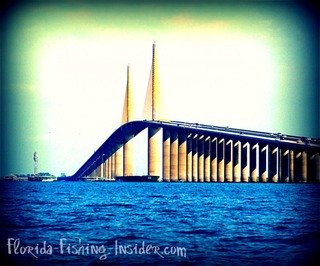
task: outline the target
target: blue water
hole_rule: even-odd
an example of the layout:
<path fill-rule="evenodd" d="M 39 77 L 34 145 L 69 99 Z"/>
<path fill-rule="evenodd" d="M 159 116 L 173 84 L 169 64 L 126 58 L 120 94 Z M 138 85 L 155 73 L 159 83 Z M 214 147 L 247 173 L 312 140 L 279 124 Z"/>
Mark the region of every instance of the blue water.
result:
<path fill-rule="evenodd" d="M 102 264 L 123 265 L 142 264 L 167 265 L 314 265 L 319 264 L 320 238 L 320 184 L 283 184 L 189 183 L 132 183 L 110 182 L 1 182 L 0 186 L 1 190 L 1 236 L 0 241 L 1 257 L 13 265 L 98 265 Z M 41 247 L 50 245 L 53 249 L 45 254 L 34 254 L 37 258 L 25 251 L 27 246 L 37 246 Z M 139 249 L 143 246 L 141 253 L 147 245 L 152 245 L 149 254 L 139 254 Z M 84 247 L 99 246 L 101 251 L 83 251 Z M 18 248 L 14 251 L 13 240 L 21 240 Z M 79 255 L 68 253 L 68 244 L 71 252 L 83 249 Z M 177 248 L 182 248 L 183 253 L 177 254 Z M 9 254 L 8 239 L 10 239 L 11 254 Z M 137 250 L 130 251 L 136 244 Z M 124 248 L 131 254 L 124 254 Z M 119 255 L 119 245 L 123 247 Z"/>

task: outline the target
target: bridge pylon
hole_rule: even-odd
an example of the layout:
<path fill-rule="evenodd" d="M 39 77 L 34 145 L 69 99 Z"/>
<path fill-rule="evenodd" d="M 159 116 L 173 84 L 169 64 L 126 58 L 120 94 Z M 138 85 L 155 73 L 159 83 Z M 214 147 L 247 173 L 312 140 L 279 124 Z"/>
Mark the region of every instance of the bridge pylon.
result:
<path fill-rule="evenodd" d="M 121 161 L 121 158 L 123 158 L 123 165 L 122 174 L 121 171 L 121 166 L 120 162 L 115 164 L 118 166 L 118 171 L 115 176 L 132 176 L 133 174 L 133 145 L 132 140 L 128 140 L 123 146 L 123 150 L 119 149 L 116 153 L 116 162 Z M 131 86 L 130 73 L 130 68 L 128 64 L 127 69 L 127 79 L 126 90 L 122 119 L 122 124 L 125 124 L 129 122 L 133 121 L 134 113 L 133 99 L 133 95 Z"/>
<path fill-rule="evenodd" d="M 152 50 L 152 63 L 151 68 L 147 90 L 144 108 L 143 115 L 145 119 L 150 120 L 159 120 L 159 117 L 161 117 L 161 103 L 159 83 L 158 68 L 157 56 L 156 49 L 156 45 L 157 44 L 153 43 Z M 158 133 L 159 129 L 155 128 L 148 128 L 148 176 L 161 176 L 160 146 Z"/>

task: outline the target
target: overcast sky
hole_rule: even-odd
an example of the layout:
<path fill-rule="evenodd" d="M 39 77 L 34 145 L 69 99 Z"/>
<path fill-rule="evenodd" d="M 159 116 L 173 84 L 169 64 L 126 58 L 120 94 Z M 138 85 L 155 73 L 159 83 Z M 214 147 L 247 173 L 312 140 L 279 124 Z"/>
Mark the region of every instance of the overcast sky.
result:
<path fill-rule="evenodd" d="M 219 4 L 215 2 L 188 4 L 181 2 L 174 4 L 163 1 L 156 4 L 133 4 L 127 3 L 89 4 L 62 4 L 57 2 L 42 4 L 17 5 L 7 10 L 7 15 L 3 20 L 2 76 L 1 99 L 2 108 L 1 131 L 1 175 L 12 173 L 33 173 L 33 152 L 37 151 L 39 155 L 39 170 L 57 175 L 63 172 L 71 176 L 121 123 L 122 112 L 126 82 L 126 66 L 130 64 L 133 90 L 134 90 L 136 119 L 141 119 L 151 64 L 152 44 L 156 40 L 161 90 L 167 119 L 315 137 L 319 137 L 318 26 L 310 9 L 288 2 L 249 2 L 241 4 Z"/>

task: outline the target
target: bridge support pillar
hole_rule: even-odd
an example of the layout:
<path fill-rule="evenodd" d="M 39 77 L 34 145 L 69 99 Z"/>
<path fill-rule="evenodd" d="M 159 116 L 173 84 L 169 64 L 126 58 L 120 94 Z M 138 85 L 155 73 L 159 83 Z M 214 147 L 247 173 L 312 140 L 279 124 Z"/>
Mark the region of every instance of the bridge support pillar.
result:
<path fill-rule="evenodd" d="M 187 180 L 188 182 L 192 182 L 192 174 L 193 176 L 192 167 L 192 160 L 193 162 L 192 154 L 193 148 L 192 150 L 192 145 L 193 139 L 192 134 L 189 134 L 187 137 Z"/>
<path fill-rule="evenodd" d="M 179 165 L 178 173 L 179 175 L 179 181 L 181 181 L 185 182 L 187 178 L 187 146 L 186 133 L 181 131 L 178 137 L 179 141 L 179 157 L 178 155 L 179 161 L 178 159 Z"/>
<path fill-rule="evenodd" d="M 241 143 L 242 142 L 238 141 L 234 144 L 234 158 L 233 156 L 234 166 L 233 170 L 234 176 L 234 182 L 241 182 Z"/>
<path fill-rule="evenodd" d="M 277 147 L 275 148 L 273 148 L 271 152 L 271 181 L 274 182 L 278 182 L 279 176 L 279 148 Z"/>
<path fill-rule="evenodd" d="M 290 182 L 290 151 L 288 150 L 284 150 L 281 156 L 281 176 L 282 182 L 286 182 L 286 183 Z"/>
<path fill-rule="evenodd" d="M 96 170 L 96 177 L 100 177 L 101 172 L 101 168 L 100 165 L 99 165 Z"/>
<path fill-rule="evenodd" d="M 98 166 L 93 172 L 93 177 L 97 177 L 98 175 Z"/>
<path fill-rule="evenodd" d="M 170 181 L 174 181 L 174 182 L 178 181 L 178 166 L 179 168 L 178 161 L 178 135 L 177 131 L 171 131 L 170 134 Z"/>
<path fill-rule="evenodd" d="M 98 168 L 98 177 L 102 177 L 103 171 L 102 172 L 103 168 L 102 170 L 102 164 L 100 164 Z"/>
<path fill-rule="evenodd" d="M 241 159 L 241 169 L 242 181 L 245 182 L 249 182 L 250 163 L 250 145 L 248 142 L 244 144 L 242 148 Z"/>
<path fill-rule="evenodd" d="M 217 138 L 214 138 L 211 142 L 210 156 L 211 164 L 211 181 L 213 182 L 217 182 L 217 160 L 218 146 L 218 142 Z"/>
<path fill-rule="evenodd" d="M 104 158 L 102 165 L 102 175 L 103 179 L 106 179 L 106 168 L 105 164 L 106 166 L 105 155 L 104 157 L 103 160 Z"/>
<path fill-rule="evenodd" d="M 290 181 L 291 183 L 295 182 L 294 175 L 294 151 L 292 150 L 290 150 L 289 155 L 289 164 L 290 162 L 289 169 Z"/>
<path fill-rule="evenodd" d="M 110 157 L 110 173 L 112 179 L 114 175 L 114 160 L 113 153 Z"/>
<path fill-rule="evenodd" d="M 123 149 L 123 175 L 126 176 L 132 176 L 133 174 L 133 156 L 132 141 L 129 140 L 128 142 L 124 144 Z"/>
<path fill-rule="evenodd" d="M 218 182 L 224 182 L 225 180 L 225 141 L 224 139 L 220 139 L 218 143 L 218 154 L 217 152 L 218 160 Z"/>
<path fill-rule="evenodd" d="M 307 153 L 308 152 L 304 151 L 302 153 L 302 182 L 306 183 L 307 181 Z"/>
<path fill-rule="evenodd" d="M 301 151 L 297 151 L 296 153 L 295 151 L 294 164 L 294 182 L 301 182 L 302 180 L 302 153 Z"/>
<path fill-rule="evenodd" d="M 108 179 L 111 179 L 112 177 L 112 160 L 111 155 L 108 159 Z"/>
<path fill-rule="evenodd" d="M 104 162 L 104 173 L 105 179 L 108 179 L 109 173 L 109 167 L 108 169 L 109 164 L 108 157 Z"/>
<path fill-rule="evenodd" d="M 92 175 L 93 173 L 93 177 L 97 177 L 97 174 L 98 170 L 97 172 L 98 168 L 97 168 L 93 171 Z"/>
<path fill-rule="evenodd" d="M 112 178 L 115 178 L 116 174 L 116 153 L 113 153 L 112 156 Z"/>
<path fill-rule="evenodd" d="M 269 176 L 269 145 L 267 145 L 261 149 L 260 162 L 261 182 L 268 182 Z"/>
<path fill-rule="evenodd" d="M 192 145 L 192 178 L 193 182 L 198 182 L 198 135 L 194 135 L 196 136 L 193 136 Z"/>
<path fill-rule="evenodd" d="M 99 177 L 102 178 L 103 176 L 103 161 L 99 166 Z"/>
<path fill-rule="evenodd" d="M 163 181 L 168 182 L 170 181 L 170 131 L 165 129 L 163 131 Z"/>
<path fill-rule="evenodd" d="M 259 174 L 259 145 L 257 142 L 252 148 L 252 152 L 250 157 L 251 161 L 250 160 L 251 172 L 251 181 L 254 182 L 258 182 Z"/>
<path fill-rule="evenodd" d="M 203 182 L 204 180 L 204 137 L 203 135 L 199 137 L 198 142 L 198 180 L 199 182 Z"/>
<path fill-rule="evenodd" d="M 225 155 L 225 164 L 226 162 L 225 171 L 226 181 L 228 182 L 232 182 L 233 180 L 233 140 L 229 140 L 226 144 Z"/>
<path fill-rule="evenodd" d="M 160 130 L 158 128 L 154 129 L 155 128 L 148 128 L 148 175 L 151 176 L 160 176 L 161 169 L 160 164 L 160 156 L 158 134 L 156 133 Z"/>
<path fill-rule="evenodd" d="M 105 179 L 108 179 L 109 175 L 109 162 L 108 157 L 105 162 Z"/>
<path fill-rule="evenodd" d="M 118 149 L 115 154 L 115 175 L 116 177 L 121 176 L 123 176 L 123 149 L 122 147 Z"/>
<path fill-rule="evenodd" d="M 210 182 L 210 153 L 211 143 L 211 139 L 212 138 L 208 137 L 205 139 L 204 146 L 204 178 L 205 182 Z"/>

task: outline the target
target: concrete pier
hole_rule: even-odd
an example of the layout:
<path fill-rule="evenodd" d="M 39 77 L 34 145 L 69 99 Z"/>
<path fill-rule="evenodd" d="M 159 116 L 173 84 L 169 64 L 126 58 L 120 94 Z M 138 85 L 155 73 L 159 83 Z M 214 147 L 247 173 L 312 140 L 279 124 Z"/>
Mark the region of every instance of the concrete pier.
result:
<path fill-rule="evenodd" d="M 112 160 L 111 155 L 108 159 L 108 179 L 112 179 Z"/>
<path fill-rule="evenodd" d="M 132 176 L 133 174 L 133 143 L 130 141 L 125 144 L 124 143 L 123 152 L 123 175 L 126 176 Z"/>
<path fill-rule="evenodd" d="M 116 177 L 121 176 L 123 176 L 123 149 L 122 147 L 118 149 L 115 154 L 115 167 L 116 167 L 115 171 L 115 175 Z"/>
<path fill-rule="evenodd" d="M 103 176 L 103 161 L 99 166 L 99 177 L 102 178 Z"/>
<path fill-rule="evenodd" d="M 241 150 L 242 150 L 241 146 L 241 142 L 239 141 L 237 141 L 234 145 L 234 158 L 233 156 L 234 164 L 233 172 L 234 174 L 234 182 L 241 182 Z"/>
<path fill-rule="evenodd" d="M 232 182 L 233 180 L 233 142 L 234 141 L 230 140 L 228 141 L 227 141 L 225 149 L 225 181 L 228 182 Z"/>
<path fill-rule="evenodd" d="M 179 175 L 179 181 L 185 182 L 187 179 L 187 141 L 186 132 L 180 132 L 179 135 L 179 158 L 178 163 L 179 167 L 178 171 Z"/>
<path fill-rule="evenodd" d="M 269 180 L 269 145 L 265 145 L 261 150 L 260 155 L 260 165 L 261 181 L 264 182 L 268 182 Z"/>
<path fill-rule="evenodd" d="M 211 162 L 210 158 L 211 144 L 211 139 L 210 137 L 206 137 L 204 143 L 204 181 L 206 182 L 210 182 L 210 178 Z"/>
<path fill-rule="evenodd" d="M 295 151 L 291 150 L 289 152 L 289 176 L 290 182 L 294 182 L 295 181 L 294 176 L 294 161 L 295 159 L 294 152 Z"/>
<path fill-rule="evenodd" d="M 168 182 L 170 181 L 170 131 L 165 129 L 163 131 L 163 181 Z"/>
<path fill-rule="evenodd" d="M 295 152 L 294 163 L 294 182 L 301 182 L 302 180 L 302 153 L 301 151 L 297 151 Z"/>
<path fill-rule="evenodd" d="M 148 128 L 148 175 L 151 176 L 160 176 L 161 172 L 160 160 L 159 139 L 159 135 L 157 134 L 159 130 L 158 128 L 154 129 L 155 128 Z"/>
<path fill-rule="evenodd" d="M 112 178 L 115 178 L 116 174 L 116 155 L 114 152 L 112 155 Z"/>
<path fill-rule="evenodd" d="M 193 136 L 192 145 L 192 178 L 193 182 L 198 182 L 198 135 L 194 135 L 196 136 Z"/>
<path fill-rule="evenodd" d="M 218 142 L 218 151 L 217 155 L 218 159 L 218 182 L 224 182 L 225 180 L 225 141 L 224 139 L 220 139 Z"/>
<path fill-rule="evenodd" d="M 279 151 L 278 147 L 271 149 L 271 174 L 270 172 L 271 177 L 271 181 L 275 183 L 276 182 L 278 182 L 279 176 Z"/>
<path fill-rule="evenodd" d="M 308 152 L 304 151 L 302 153 L 302 179 L 301 181 L 305 183 L 307 182 L 307 153 Z"/>
<path fill-rule="evenodd" d="M 187 180 L 188 182 L 192 182 L 193 173 L 192 169 L 193 169 L 192 165 L 193 159 L 193 150 L 192 148 L 193 138 L 192 134 L 189 134 L 187 137 Z"/>
<path fill-rule="evenodd" d="M 242 148 L 241 159 L 241 166 L 242 182 L 249 182 L 250 171 L 250 167 L 251 155 L 250 143 L 246 142 L 243 146 Z"/>
<path fill-rule="evenodd" d="M 105 179 L 108 179 L 109 175 L 109 165 L 108 158 L 107 158 L 104 163 L 104 172 L 105 174 L 104 175 Z"/>
<path fill-rule="evenodd" d="M 104 157 L 104 161 L 102 165 L 103 171 L 103 178 L 106 179 L 107 179 L 107 171 L 106 162 L 107 162 L 105 158 L 105 155 Z"/>
<path fill-rule="evenodd" d="M 218 140 L 217 138 L 213 138 L 211 142 L 211 150 L 210 148 L 211 156 L 211 181 L 213 182 L 217 182 L 218 180 L 218 175 L 217 171 L 218 167 L 218 156 L 217 158 L 218 150 Z"/>
<path fill-rule="evenodd" d="M 281 182 L 285 182 L 286 183 L 290 182 L 290 151 L 288 150 L 283 150 L 282 154 L 281 155 Z"/>
<path fill-rule="evenodd" d="M 200 182 L 204 182 L 204 137 L 203 135 L 199 137 L 198 142 L 198 181 Z"/>
<path fill-rule="evenodd" d="M 258 182 L 259 180 L 259 144 L 256 144 L 252 146 L 252 148 L 250 157 L 251 175 L 251 181 L 254 182 Z"/>
<path fill-rule="evenodd" d="M 174 182 L 178 181 L 178 166 L 179 168 L 178 161 L 178 135 L 177 131 L 171 131 L 170 134 L 170 181 L 174 181 Z"/>

